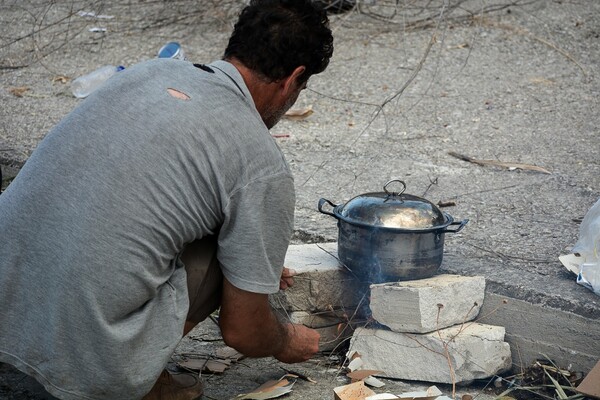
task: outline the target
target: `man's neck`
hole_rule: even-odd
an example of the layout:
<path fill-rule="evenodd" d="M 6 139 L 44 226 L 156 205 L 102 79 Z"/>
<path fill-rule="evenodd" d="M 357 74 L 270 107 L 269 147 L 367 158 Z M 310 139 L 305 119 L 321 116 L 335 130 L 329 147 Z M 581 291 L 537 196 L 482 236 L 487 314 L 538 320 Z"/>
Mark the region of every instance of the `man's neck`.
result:
<path fill-rule="evenodd" d="M 224 60 L 234 65 L 242 77 L 251 95 L 258 113 L 263 117 L 270 108 L 273 100 L 278 93 L 279 87 L 279 82 L 270 82 L 256 72 L 247 67 L 238 60 L 234 58 Z"/>

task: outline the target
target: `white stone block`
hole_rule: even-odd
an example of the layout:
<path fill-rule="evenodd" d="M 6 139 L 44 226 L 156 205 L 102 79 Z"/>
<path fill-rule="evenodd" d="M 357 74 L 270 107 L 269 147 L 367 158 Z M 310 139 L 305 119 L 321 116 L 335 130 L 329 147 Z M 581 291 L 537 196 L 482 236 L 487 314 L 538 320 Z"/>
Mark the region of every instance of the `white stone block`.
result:
<path fill-rule="evenodd" d="M 464 382 L 491 377 L 511 367 L 511 355 L 509 345 L 504 342 L 505 331 L 503 327 L 471 323 L 456 326 L 425 334 L 400 333 L 378 329 L 357 328 L 351 340 L 350 351 L 359 353 L 363 362 L 362 369 L 371 369 L 384 371 L 382 375 L 394 378 L 442 383 Z M 448 364 L 452 365 L 453 373 Z"/>
<path fill-rule="evenodd" d="M 294 269 L 297 274 L 294 278 L 294 286 L 269 297 L 273 307 L 293 311 L 306 311 L 310 312 L 329 311 L 341 309 L 353 315 L 358 306 L 362 306 L 368 312 L 368 294 L 369 288 L 368 283 L 361 282 L 341 266 L 337 258 L 337 243 L 327 243 L 323 244 L 315 244 L 293 245 L 288 248 L 284 264 L 288 268 Z"/>
<path fill-rule="evenodd" d="M 485 279 L 481 277 L 471 277 L 445 274 L 425 279 L 371 285 L 370 306 L 373 318 L 378 322 L 397 332 L 425 333 L 455 325 L 472 320 L 477 316 L 483 303 L 485 286 Z"/>

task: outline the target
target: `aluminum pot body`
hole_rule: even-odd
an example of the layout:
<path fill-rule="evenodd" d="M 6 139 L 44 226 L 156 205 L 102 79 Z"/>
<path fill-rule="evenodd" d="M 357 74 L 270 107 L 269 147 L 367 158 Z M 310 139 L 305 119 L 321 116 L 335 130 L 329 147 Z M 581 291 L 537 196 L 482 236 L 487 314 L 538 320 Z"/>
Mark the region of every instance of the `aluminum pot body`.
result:
<path fill-rule="evenodd" d="M 338 220 L 338 255 L 341 263 L 361 280 L 377 283 L 428 278 L 434 275 L 442 264 L 445 233 L 458 233 L 468 223 L 468 219 L 456 222 L 451 216 L 438 210 L 432 223 L 422 224 L 406 224 L 410 227 L 400 227 L 389 224 L 381 226 L 380 221 L 414 221 L 413 214 L 426 217 L 416 221 L 429 221 L 429 212 L 422 212 L 424 206 L 427 210 L 431 203 L 413 196 L 403 197 L 386 193 L 383 197 L 378 193 L 358 196 L 344 205 L 337 205 L 324 198 L 319 200 L 318 209 L 321 213 L 329 215 Z M 323 208 L 328 204 L 334 210 L 328 211 Z M 353 218 L 357 214 L 364 218 Z M 411 218 L 394 218 L 406 216 Z"/>
<path fill-rule="evenodd" d="M 444 241 L 444 228 L 425 232 L 416 232 L 359 226 L 340 220 L 338 220 L 338 255 L 341 262 L 360 279 L 374 283 L 380 283 L 393 281 L 421 279 L 433 276 L 441 265 L 443 257 Z"/>

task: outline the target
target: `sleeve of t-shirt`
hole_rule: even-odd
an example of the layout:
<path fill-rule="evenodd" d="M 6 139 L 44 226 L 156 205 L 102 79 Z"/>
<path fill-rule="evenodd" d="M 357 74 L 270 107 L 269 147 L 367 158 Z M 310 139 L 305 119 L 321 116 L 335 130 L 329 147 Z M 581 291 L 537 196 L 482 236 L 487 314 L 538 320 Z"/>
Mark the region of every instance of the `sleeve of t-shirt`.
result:
<path fill-rule="evenodd" d="M 250 292 L 267 294 L 277 292 L 286 252 L 293 229 L 295 198 L 293 179 L 289 173 L 281 173 L 276 175 L 253 181 L 232 194 L 226 207 L 224 222 L 219 233 L 218 257 L 225 279 L 238 288 Z"/>

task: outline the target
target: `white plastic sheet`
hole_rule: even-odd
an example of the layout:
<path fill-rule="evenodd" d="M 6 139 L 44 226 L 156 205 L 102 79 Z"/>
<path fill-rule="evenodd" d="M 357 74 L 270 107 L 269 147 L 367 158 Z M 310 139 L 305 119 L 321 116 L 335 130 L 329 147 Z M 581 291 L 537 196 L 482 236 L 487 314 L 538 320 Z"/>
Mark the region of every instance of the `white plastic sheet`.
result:
<path fill-rule="evenodd" d="M 577 282 L 591 290 L 598 295 L 600 295 L 600 198 L 586 214 L 580 226 L 580 228 L 578 240 L 572 250 L 572 254 L 560 257 L 561 262 L 570 270 L 577 274 Z"/>

